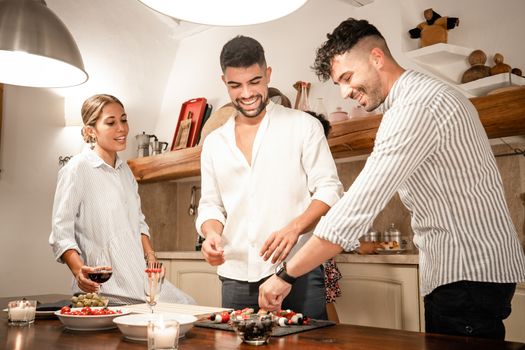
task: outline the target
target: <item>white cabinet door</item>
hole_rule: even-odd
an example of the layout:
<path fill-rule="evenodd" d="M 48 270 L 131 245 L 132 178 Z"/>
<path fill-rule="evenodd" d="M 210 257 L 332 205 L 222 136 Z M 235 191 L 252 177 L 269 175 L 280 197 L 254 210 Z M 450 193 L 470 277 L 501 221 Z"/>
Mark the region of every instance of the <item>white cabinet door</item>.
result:
<path fill-rule="evenodd" d="M 181 290 L 190 295 L 195 299 L 198 305 L 208 306 L 221 307 L 221 284 L 216 271 L 216 267 L 212 267 L 206 261 L 192 260 L 177 260 L 171 260 L 167 274 L 170 281 Z"/>
<path fill-rule="evenodd" d="M 343 277 L 339 282 L 342 292 L 341 297 L 337 298 L 335 304 L 338 314 L 341 323 L 415 331 L 420 331 L 419 312 L 418 272 L 417 265 L 370 264 L 348 263 L 337 263 Z"/>

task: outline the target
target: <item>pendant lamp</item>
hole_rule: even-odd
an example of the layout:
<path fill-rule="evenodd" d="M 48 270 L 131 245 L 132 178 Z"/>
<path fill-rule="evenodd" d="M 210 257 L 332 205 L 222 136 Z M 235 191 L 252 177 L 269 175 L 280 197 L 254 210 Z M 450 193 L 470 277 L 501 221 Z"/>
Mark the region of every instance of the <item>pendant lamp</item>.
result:
<path fill-rule="evenodd" d="M 88 78 L 79 50 L 71 34 L 63 23 L 47 6 L 44 0 L 0 0 L 0 82 L 8 84 L 33 87 L 64 87 L 78 85 L 84 83 Z"/>
<path fill-rule="evenodd" d="M 223 26 L 236 26 L 257 24 L 274 20 L 285 16 L 295 11 L 305 4 L 309 0 L 265 0 L 261 1 L 247 0 L 138 0 L 154 10 L 164 14 L 184 21 L 208 25 Z"/>

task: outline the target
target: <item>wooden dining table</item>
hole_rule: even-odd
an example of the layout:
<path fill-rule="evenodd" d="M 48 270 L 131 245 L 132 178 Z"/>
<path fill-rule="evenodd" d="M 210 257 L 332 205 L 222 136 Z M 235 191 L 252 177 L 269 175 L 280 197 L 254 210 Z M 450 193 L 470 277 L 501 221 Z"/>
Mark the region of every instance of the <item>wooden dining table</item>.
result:
<path fill-rule="evenodd" d="M 449 336 L 397 330 L 339 324 L 332 326 L 281 337 L 272 337 L 268 344 L 261 346 L 260 350 L 288 350 L 292 349 L 309 350 L 353 350 L 375 349 L 388 350 L 496 350 L 503 349 L 508 350 L 525 349 L 525 344 L 476 338 Z M 125 340 L 118 329 L 98 331 L 72 331 L 65 329 L 59 319 L 36 319 L 33 325 L 23 327 L 7 326 L 7 314 L 3 311 L 0 321 L 0 349 L 13 350 L 90 349 L 101 349 L 105 350 L 120 349 L 124 350 L 147 349 L 147 342 L 134 342 Z M 241 342 L 234 332 L 194 327 L 179 342 L 179 350 L 228 350 L 233 349 L 242 350 L 259 348 Z M 27 299 L 49 302 L 67 299 L 66 295 L 52 295 L 26 296 Z M 9 300 L 17 300 L 23 297 L 0 298 L 0 305 L 4 310 Z"/>

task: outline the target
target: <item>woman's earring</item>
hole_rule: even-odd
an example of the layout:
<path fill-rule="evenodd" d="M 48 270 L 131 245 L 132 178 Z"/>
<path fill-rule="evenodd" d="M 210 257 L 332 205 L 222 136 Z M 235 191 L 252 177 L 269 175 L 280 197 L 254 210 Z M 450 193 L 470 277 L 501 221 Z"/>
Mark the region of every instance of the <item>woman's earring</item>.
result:
<path fill-rule="evenodd" d="M 96 136 L 90 136 L 91 142 L 90 141 L 90 145 L 91 143 L 90 148 L 93 150 L 95 146 L 95 145 L 97 142 Z"/>

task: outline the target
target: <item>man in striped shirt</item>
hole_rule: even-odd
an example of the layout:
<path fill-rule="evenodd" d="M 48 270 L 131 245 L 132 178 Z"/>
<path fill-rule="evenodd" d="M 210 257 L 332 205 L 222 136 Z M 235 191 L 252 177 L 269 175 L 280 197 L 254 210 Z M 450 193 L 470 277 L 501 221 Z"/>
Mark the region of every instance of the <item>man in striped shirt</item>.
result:
<path fill-rule="evenodd" d="M 343 98 L 352 98 L 368 111 L 381 107 L 384 116 L 377 132 L 374 148 L 362 172 L 342 198 L 321 220 L 314 231 L 314 235 L 288 263 L 286 273 L 292 277 L 298 277 L 343 250 L 349 251 L 359 247 L 359 239 L 371 226 L 374 219 L 396 192 L 411 213 L 414 243 L 420 250 L 420 286 L 425 303 L 426 332 L 504 339 L 505 333 L 502 320 L 509 316 L 516 282 L 525 281 L 525 257 L 505 202 L 502 183 L 488 140 L 476 110 L 467 98 L 451 87 L 437 80 L 417 72 L 403 69 L 392 57 L 383 37 L 377 29 L 366 21 L 350 18 L 339 25 L 318 50 L 314 68 L 319 77 L 325 80 L 331 79 L 339 86 Z M 260 287 L 259 303 L 262 308 L 275 310 L 291 286 L 278 276 L 273 276 Z"/>

